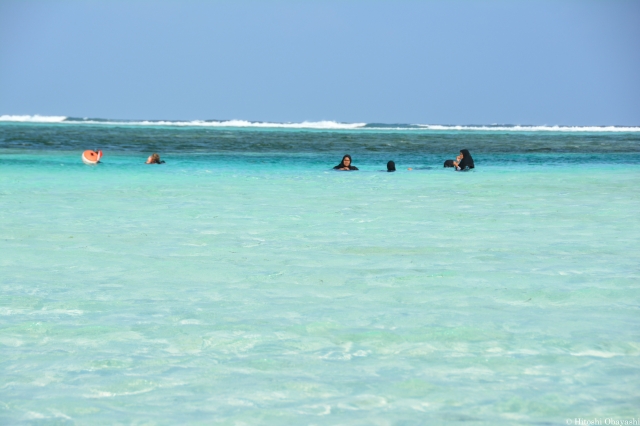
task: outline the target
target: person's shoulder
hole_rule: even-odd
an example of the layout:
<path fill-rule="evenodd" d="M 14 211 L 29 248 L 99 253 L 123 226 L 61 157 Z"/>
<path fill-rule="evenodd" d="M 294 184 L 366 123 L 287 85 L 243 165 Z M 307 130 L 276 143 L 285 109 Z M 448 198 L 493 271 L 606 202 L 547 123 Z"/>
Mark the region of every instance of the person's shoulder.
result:
<path fill-rule="evenodd" d="M 350 170 L 360 170 L 355 166 L 350 166 Z"/>

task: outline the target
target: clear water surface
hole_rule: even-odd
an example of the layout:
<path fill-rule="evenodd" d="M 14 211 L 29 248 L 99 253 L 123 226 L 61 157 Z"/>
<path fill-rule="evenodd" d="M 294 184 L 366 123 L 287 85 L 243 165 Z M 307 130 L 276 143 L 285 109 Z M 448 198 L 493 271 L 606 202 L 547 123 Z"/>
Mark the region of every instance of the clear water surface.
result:
<path fill-rule="evenodd" d="M 0 424 L 59 424 L 565 424 L 566 418 L 638 418 L 640 366 L 640 133 L 628 132 L 571 132 L 392 129 L 257 129 L 55 123 L 0 123 Z M 469 148 L 478 166 L 472 172 L 458 173 L 440 168 L 462 148 Z M 99 148 L 105 152 L 102 164 L 94 167 L 80 163 L 81 150 Z M 350 153 L 361 172 L 333 172 L 343 153 Z M 160 166 L 141 164 L 151 152 L 159 152 L 168 163 Z M 398 173 L 380 172 L 388 160 L 396 160 Z"/>

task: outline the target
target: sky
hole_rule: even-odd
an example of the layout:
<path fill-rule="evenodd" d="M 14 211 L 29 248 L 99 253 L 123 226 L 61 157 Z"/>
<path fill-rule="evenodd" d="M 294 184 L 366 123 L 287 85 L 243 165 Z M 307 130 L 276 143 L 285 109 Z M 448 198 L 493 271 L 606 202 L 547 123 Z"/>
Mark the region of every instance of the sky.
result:
<path fill-rule="evenodd" d="M 283 122 L 332 120 L 342 122 L 438 124 L 640 125 L 640 1 L 602 0 L 558 0 L 541 1 L 476 0 L 419 1 L 413 0 L 263 1 L 21 0 L 0 0 L 0 115 L 49 115 L 117 119 L 235 119 Z"/>

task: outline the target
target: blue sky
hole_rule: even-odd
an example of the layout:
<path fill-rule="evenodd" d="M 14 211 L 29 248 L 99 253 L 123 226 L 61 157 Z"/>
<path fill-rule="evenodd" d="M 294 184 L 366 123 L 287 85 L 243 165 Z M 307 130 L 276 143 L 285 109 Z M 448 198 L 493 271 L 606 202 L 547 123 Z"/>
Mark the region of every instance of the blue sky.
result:
<path fill-rule="evenodd" d="M 0 114 L 30 114 L 133 119 L 238 119 L 287 122 L 328 120 L 359 122 L 454 124 L 640 125 L 640 1 L 453 1 L 196 1 L 59 1 L 1 0 L 0 5 Z"/>

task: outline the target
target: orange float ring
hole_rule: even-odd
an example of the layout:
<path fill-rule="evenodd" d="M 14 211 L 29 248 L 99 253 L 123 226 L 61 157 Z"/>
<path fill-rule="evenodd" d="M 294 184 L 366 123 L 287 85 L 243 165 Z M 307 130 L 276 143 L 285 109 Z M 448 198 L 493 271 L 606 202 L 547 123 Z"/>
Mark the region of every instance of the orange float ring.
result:
<path fill-rule="evenodd" d="M 103 154 L 101 150 L 97 151 L 87 150 L 83 152 L 82 156 L 82 160 L 85 164 L 89 165 L 93 165 L 98 164 Z"/>

